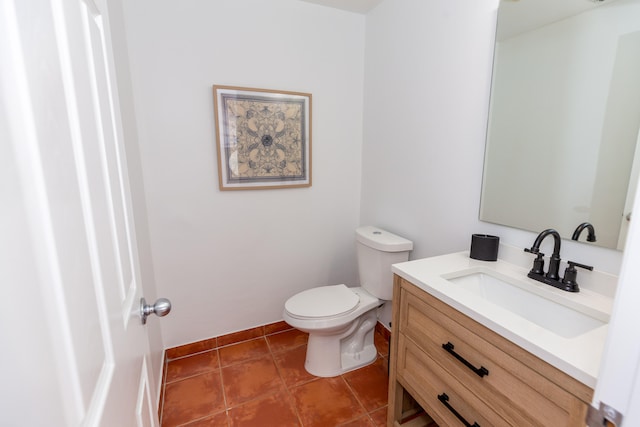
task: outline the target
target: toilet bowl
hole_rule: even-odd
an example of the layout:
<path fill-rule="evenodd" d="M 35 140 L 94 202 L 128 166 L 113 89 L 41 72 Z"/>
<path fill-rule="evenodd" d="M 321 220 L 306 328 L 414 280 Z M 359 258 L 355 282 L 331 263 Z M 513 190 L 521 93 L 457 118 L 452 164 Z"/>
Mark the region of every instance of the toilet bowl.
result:
<path fill-rule="evenodd" d="M 333 377 L 369 364 L 376 359 L 377 351 L 374 344 L 374 332 L 377 321 L 377 309 L 391 298 L 393 284 L 392 279 L 391 264 L 408 260 L 408 254 L 412 247 L 412 242 L 374 227 L 367 226 L 356 229 L 358 259 L 361 287 L 348 287 L 343 284 L 317 287 L 303 291 L 289 298 L 285 303 L 283 318 L 290 325 L 309 334 L 305 364 L 305 369 L 311 374 L 322 377 Z"/>
<path fill-rule="evenodd" d="M 373 340 L 374 327 L 377 321 L 376 310 L 381 303 L 379 299 L 371 295 L 362 288 L 348 288 L 343 284 L 319 287 L 302 292 L 287 300 L 283 317 L 286 322 L 297 329 L 309 333 L 305 369 L 311 374 L 322 377 L 333 377 L 375 361 L 376 349 Z"/>

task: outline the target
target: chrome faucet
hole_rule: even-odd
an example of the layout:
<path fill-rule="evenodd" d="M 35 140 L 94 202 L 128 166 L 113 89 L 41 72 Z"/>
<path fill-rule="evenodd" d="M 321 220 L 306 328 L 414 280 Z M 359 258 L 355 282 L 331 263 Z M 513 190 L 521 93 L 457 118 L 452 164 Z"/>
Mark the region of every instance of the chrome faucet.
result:
<path fill-rule="evenodd" d="M 584 222 L 577 227 L 574 232 L 571 239 L 575 241 L 579 239 L 580 235 L 585 228 L 588 229 L 587 241 L 590 242 L 595 242 L 596 240 L 595 231 L 593 225 L 588 222 Z"/>
<path fill-rule="evenodd" d="M 525 248 L 524 251 L 536 255 L 532 268 L 527 276 L 538 281 L 569 292 L 579 292 L 579 287 L 576 280 L 577 272 L 575 267 L 580 267 L 589 270 L 593 270 L 593 267 L 569 261 L 565 273 L 564 278 L 559 278 L 560 255 L 561 239 L 559 233 L 553 229 L 546 229 L 539 234 L 535 240 L 531 248 Z M 546 275 L 544 272 L 544 253 L 540 252 L 540 247 L 544 239 L 550 235 L 554 237 L 554 249 L 549 261 L 549 267 Z M 581 230 L 587 227 L 591 225 L 586 222 Z"/>

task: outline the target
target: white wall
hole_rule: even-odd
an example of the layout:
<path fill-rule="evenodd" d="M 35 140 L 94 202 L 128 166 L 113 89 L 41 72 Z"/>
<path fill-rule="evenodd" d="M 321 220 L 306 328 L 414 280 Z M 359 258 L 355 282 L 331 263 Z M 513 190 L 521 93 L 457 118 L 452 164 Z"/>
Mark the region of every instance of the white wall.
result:
<path fill-rule="evenodd" d="M 353 230 L 358 226 L 362 138 L 362 114 L 365 16 L 292 0 L 189 0 L 173 1 L 139 0 L 125 4 L 137 113 L 140 124 L 141 156 L 147 202 L 150 235 L 158 295 L 172 299 L 173 312 L 160 322 L 166 348 L 279 320 L 286 298 L 302 290 L 325 283 L 357 283 Z M 212 89 L 213 84 L 308 92 L 313 94 L 313 187 L 304 189 L 219 192 L 218 187 Z"/>
<path fill-rule="evenodd" d="M 387 0 L 367 16 L 367 45 L 365 69 L 365 104 L 361 222 L 376 224 L 414 241 L 413 259 L 465 249 L 469 246 L 472 233 L 476 231 L 480 193 L 497 1 L 443 0 L 426 2 L 417 0 Z"/>
<path fill-rule="evenodd" d="M 414 241 L 413 259 L 469 249 L 472 233 L 488 233 L 500 236 L 501 242 L 524 248 L 532 245 L 537 234 L 478 221 L 491 74 L 497 1 L 445 0 L 426 2 L 415 0 L 387 0 L 368 15 L 367 24 L 365 75 L 365 98 L 361 222 L 375 224 Z M 621 260 L 621 252 L 563 240 L 561 255 L 563 259 L 590 264 L 602 271 L 617 274 Z M 386 326 L 391 316 L 386 306 L 379 317 Z M 550 242 L 544 242 L 543 249 L 549 253 L 547 246 Z"/>
<path fill-rule="evenodd" d="M 367 15 L 363 164 L 361 203 L 361 222 L 375 224 L 414 241 L 413 259 L 468 249 L 472 233 L 477 231 L 485 136 L 497 2 L 478 2 L 466 0 L 443 0 L 427 2 L 416 0 L 387 0 Z M 391 316 L 389 303 L 379 313 L 379 320 L 388 328 Z"/>

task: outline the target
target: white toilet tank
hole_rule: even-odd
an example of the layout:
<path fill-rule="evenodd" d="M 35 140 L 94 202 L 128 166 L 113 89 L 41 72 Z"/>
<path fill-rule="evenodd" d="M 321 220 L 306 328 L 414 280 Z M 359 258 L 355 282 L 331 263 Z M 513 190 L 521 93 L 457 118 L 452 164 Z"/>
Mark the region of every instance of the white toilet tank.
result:
<path fill-rule="evenodd" d="M 356 235 L 357 257 L 360 281 L 360 286 L 364 288 L 372 295 L 383 300 L 391 300 L 393 292 L 393 275 L 391 269 L 392 264 L 408 261 L 409 253 L 413 247 L 413 242 L 373 226 L 363 226 L 356 229 Z"/>

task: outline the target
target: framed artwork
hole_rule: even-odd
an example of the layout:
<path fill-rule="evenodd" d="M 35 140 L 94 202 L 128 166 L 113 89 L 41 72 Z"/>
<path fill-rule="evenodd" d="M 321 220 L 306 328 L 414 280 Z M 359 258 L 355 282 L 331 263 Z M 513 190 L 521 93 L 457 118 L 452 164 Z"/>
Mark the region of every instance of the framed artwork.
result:
<path fill-rule="evenodd" d="M 213 85 L 219 180 L 220 190 L 239 190 L 307 187 L 311 186 L 311 94 Z"/>

